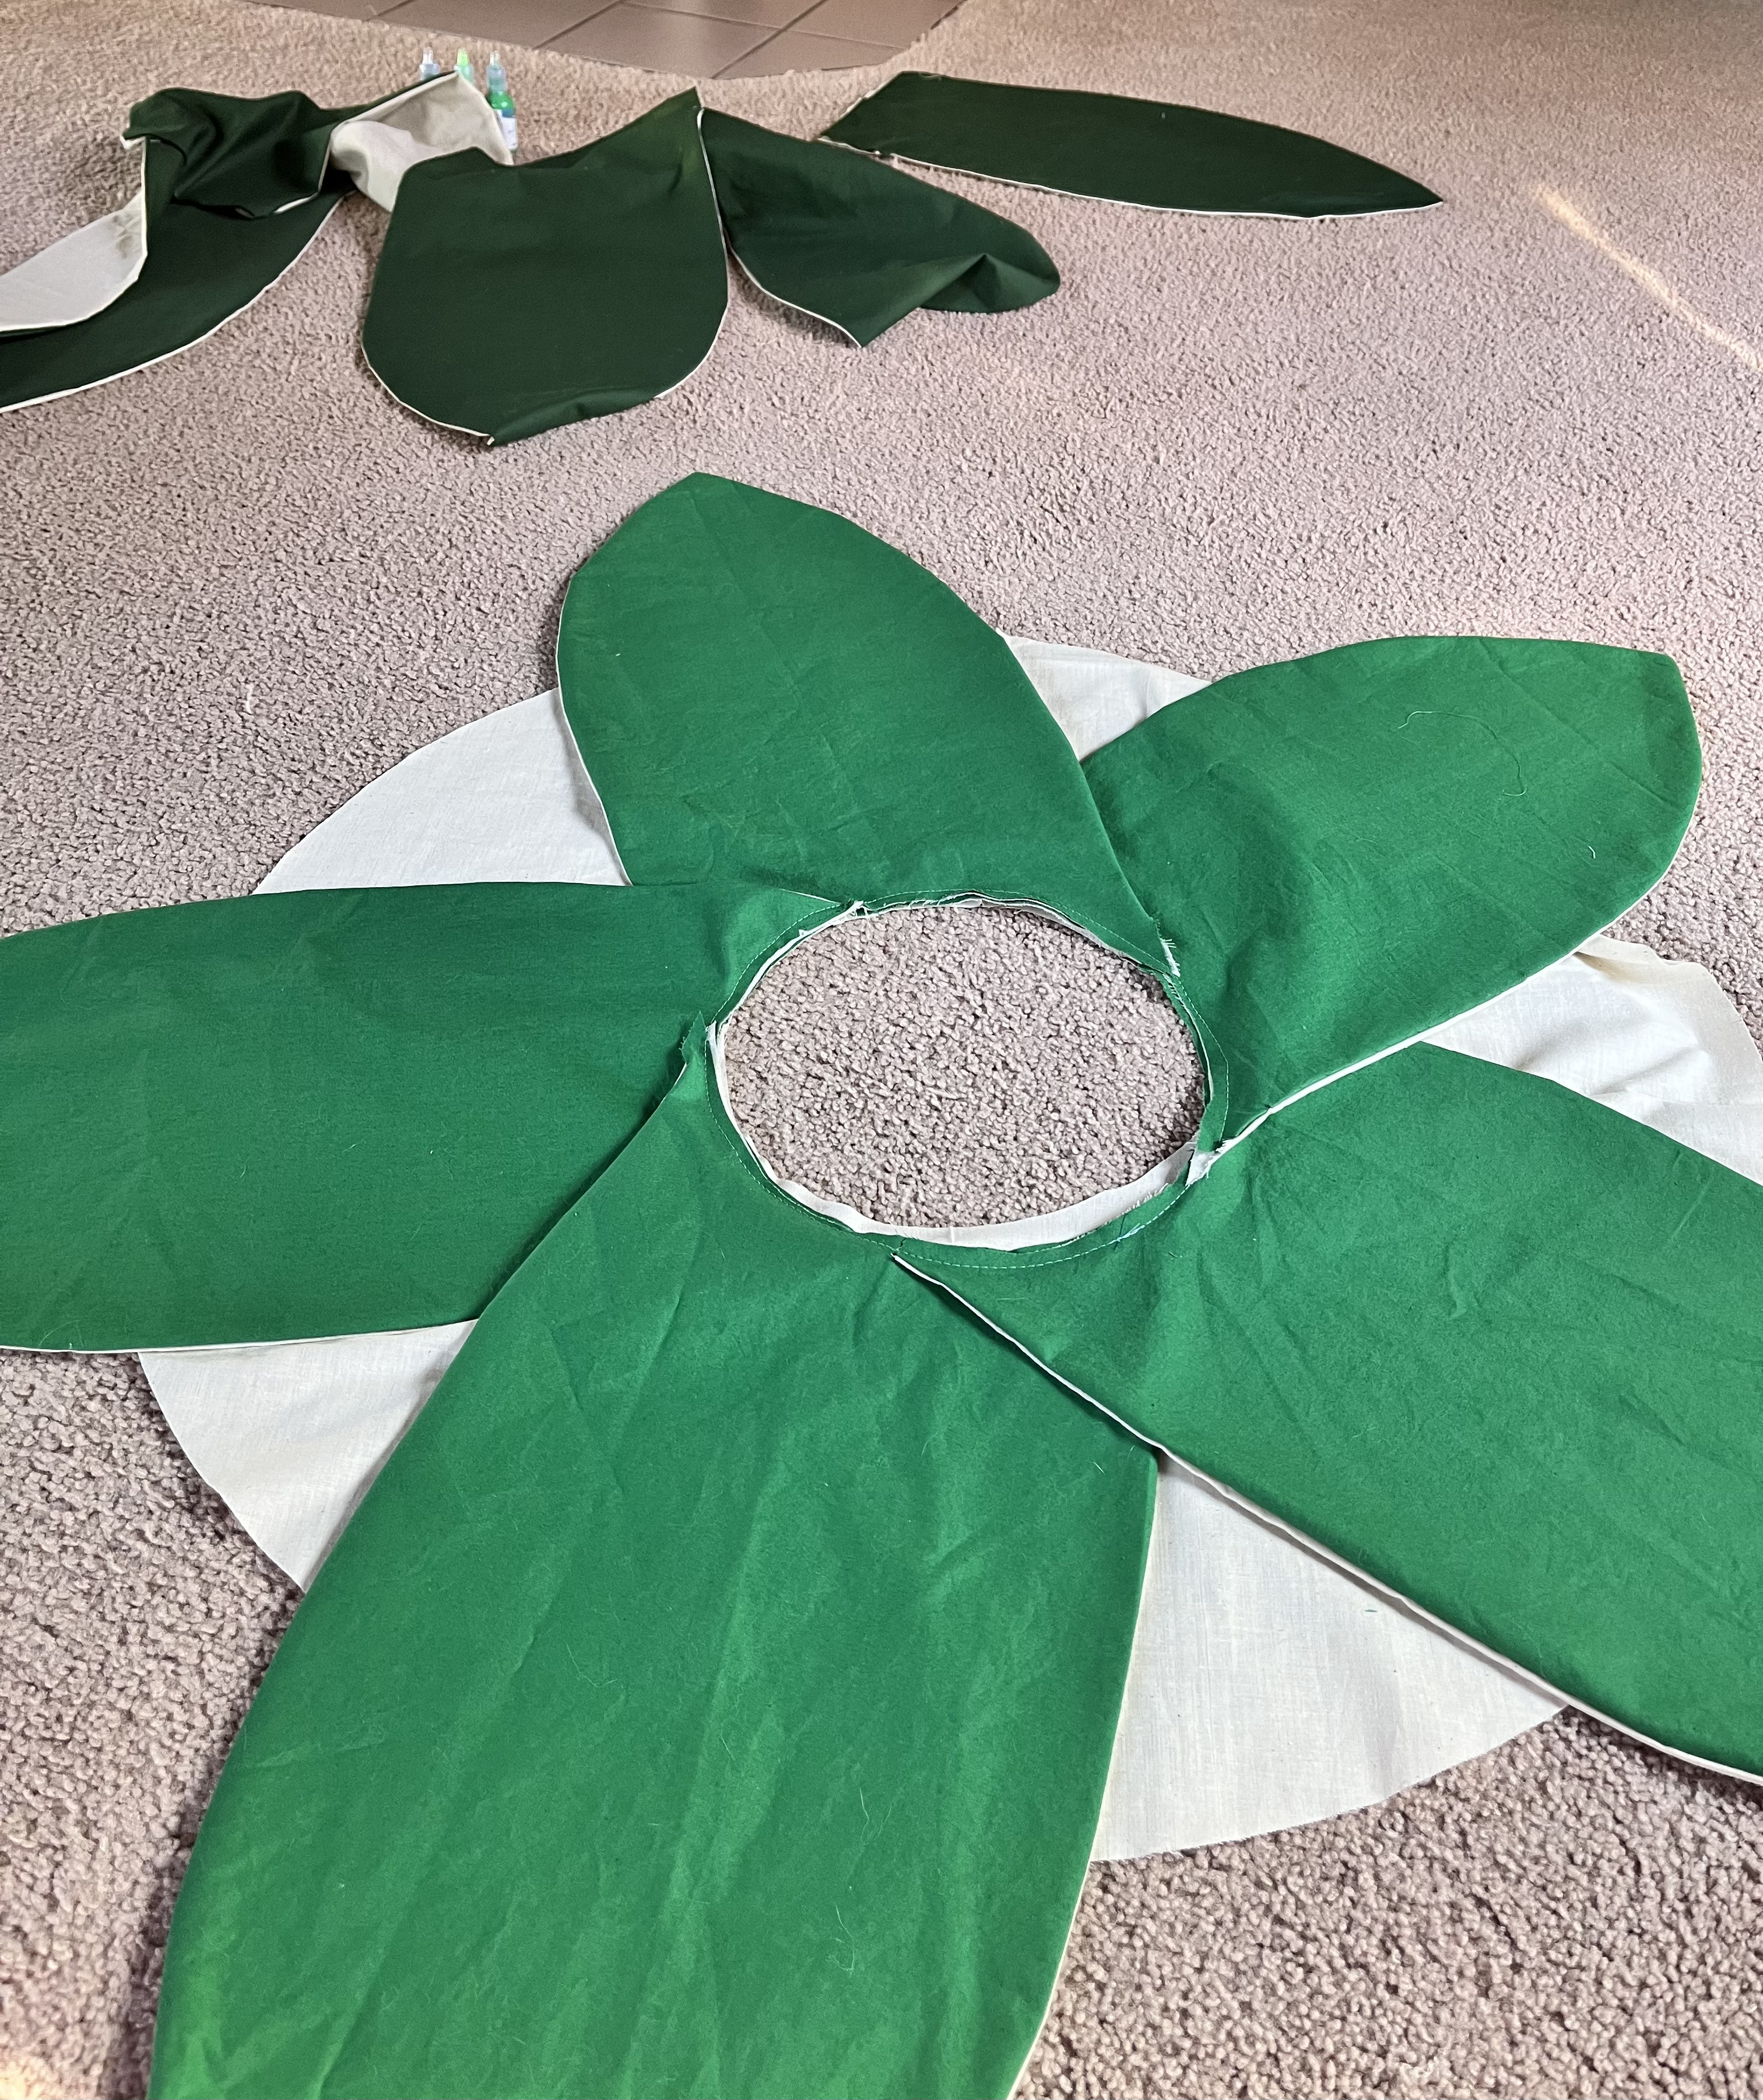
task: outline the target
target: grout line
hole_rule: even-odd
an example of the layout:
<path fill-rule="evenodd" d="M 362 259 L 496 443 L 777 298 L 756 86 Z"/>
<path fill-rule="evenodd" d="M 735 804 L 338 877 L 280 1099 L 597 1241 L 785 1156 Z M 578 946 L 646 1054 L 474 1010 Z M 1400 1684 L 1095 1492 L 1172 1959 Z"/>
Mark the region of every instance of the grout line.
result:
<path fill-rule="evenodd" d="M 551 48 L 561 38 L 569 35 L 608 11 L 618 3 L 618 0 L 601 0 L 601 4 L 592 7 L 587 14 L 557 31 L 542 44 L 528 48 L 541 50 Z M 572 54 L 560 54 L 565 55 L 575 55 Z"/>
<path fill-rule="evenodd" d="M 761 55 L 776 38 L 788 31 L 799 29 L 802 22 L 819 7 L 822 0 L 810 0 L 810 4 L 798 15 L 773 30 L 765 41 L 731 63 L 731 66 L 744 65 Z M 881 40 L 828 36 L 824 41 L 849 43 L 862 42 L 880 43 Z M 907 46 L 889 42 L 883 56 L 895 56 Z M 724 68 L 712 77 L 720 79 L 731 77 L 728 68 Z M 882 58 L 872 60 L 856 61 L 856 64 L 883 63 Z M 832 71 L 854 70 L 855 67 L 825 68 L 820 70 Z M 808 30 L 802 33 L 816 36 L 821 33 Z M 952 0 L 952 7 L 960 1 Z"/>

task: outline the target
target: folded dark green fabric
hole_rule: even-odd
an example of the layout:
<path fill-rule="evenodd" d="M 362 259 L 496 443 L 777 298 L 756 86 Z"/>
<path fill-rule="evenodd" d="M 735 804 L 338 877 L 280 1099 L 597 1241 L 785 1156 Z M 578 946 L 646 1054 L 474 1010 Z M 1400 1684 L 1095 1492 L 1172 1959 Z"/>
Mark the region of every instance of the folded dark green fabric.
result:
<path fill-rule="evenodd" d="M 1033 304 L 1058 289 L 1060 277 L 1052 260 L 1025 229 L 951 192 L 839 148 L 776 133 L 707 109 L 702 130 L 725 232 L 738 263 L 758 286 L 784 302 L 831 323 L 859 344 L 867 344 L 915 308 L 994 313 Z"/>
<path fill-rule="evenodd" d="M 182 88 L 163 90 L 134 106 L 125 138 L 145 141 L 146 261 L 136 280 L 105 309 L 67 326 L 0 335 L 0 410 L 73 391 L 138 370 L 199 342 L 252 302 L 298 258 L 351 184 L 328 165 L 329 137 L 338 125 L 371 104 L 323 110 L 298 92 L 251 100 Z"/>

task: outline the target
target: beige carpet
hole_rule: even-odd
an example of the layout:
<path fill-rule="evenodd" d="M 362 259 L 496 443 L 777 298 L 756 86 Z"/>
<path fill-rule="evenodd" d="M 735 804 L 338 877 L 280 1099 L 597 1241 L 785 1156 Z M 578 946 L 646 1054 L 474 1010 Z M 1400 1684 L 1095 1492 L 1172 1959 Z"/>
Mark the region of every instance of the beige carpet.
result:
<path fill-rule="evenodd" d="M 1037 233 L 1067 274 L 1058 298 L 1011 317 L 915 316 L 863 354 L 740 293 L 710 364 L 649 409 L 486 456 L 403 417 L 358 363 L 353 339 L 382 221 L 351 202 L 287 280 L 204 348 L 100 392 L 3 419 L 0 925 L 10 931 L 107 908 L 241 892 L 340 800 L 418 743 L 542 686 L 567 575 L 633 505 L 691 468 L 716 470 L 839 508 L 927 562 L 1000 625 L 1213 672 L 1360 636 L 1415 629 L 1543 632 L 1668 649 L 1683 664 L 1703 727 L 1708 784 L 1679 866 L 1626 929 L 1710 967 L 1763 1027 L 1763 648 L 1756 514 L 1763 457 L 1763 18 L 1754 6 L 1522 0 L 968 1 L 913 63 L 1184 99 L 1297 124 L 1389 159 L 1447 193 L 1445 211 L 1337 227 L 1165 218 L 973 186 Z M 1564 1720 L 1378 1810 L 1275 1839 L 1097 1871 L 1028 2088 L 1033 2093 L 1753 2095 L 1763 2089 L 1763 1811 L 1756 1792 L 1688 1772 L 1588 1724 Z M 0 1357 L 0 2093 L 139 2093 L 164 1921 L 206 1789 L 293 1599 L 171 1447 L 132 1361 Z M 166 83 L 360 100 L 409 76 L 418 35 L 214 0 L 36 0 L 0 10 L 5 264 L 116 201 L 113 130 L 131 98 Z M 672 83 L 541 55 L 521 67 L 523 136 L 552 151 L 634 115 Z M 806 131 L 879 75 L 720 83 L 720 105 Z"/>

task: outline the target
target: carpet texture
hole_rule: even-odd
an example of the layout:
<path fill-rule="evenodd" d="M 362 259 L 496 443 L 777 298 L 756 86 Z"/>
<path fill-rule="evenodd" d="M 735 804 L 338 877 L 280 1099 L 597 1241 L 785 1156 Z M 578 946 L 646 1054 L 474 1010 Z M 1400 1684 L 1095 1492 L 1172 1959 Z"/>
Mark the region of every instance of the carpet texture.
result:
<path fill-rule="evenodd" d="M 738 1125 L 758 1154 L 784 1176 L 883 1222 L 919 1225 L 989 1224 L 1054 1211 L 1137 1180 L 1195 1133 L 1204 1106 L 1204 1072 L 1192 1042 L 1153 978 L 1135 964 L 1043 916 L 1019 911 L 926 907 L 843 920 L 798 945 L 758 980 L 723 1037 L 730 1103 Z"/>
<path fill-rule="evenodd" d="M 958 187 L 1027 225 L 1065 273 L 1058 297 L 1010 316 L 915 315 L 861 354 L 738 286 L 713 358 L 684 387 L 639 412 L 489 454 L 402 416 L 361 367 L 355 341 L 383 218 L 350 201 L 294 272 L 205 346 L 93 394 L 0 419 L 6 602 L 0 758 L 0 928 L 245 889 L 335 805 L 414 746 L 544 686 L 567 576 L 633 506 L 689 470 L 720 471 L 842 510 L 927 563 L 999 626 L 1213 673 L 1366 636 L 1414 629 L 1551 633 L 1667 650 L 1683 664 L 1708 753 L 1704 799 L 1677 867 L 1622 930 L 1707 965 L 1763 1027 L 1763 634 L 1755 520 L 1762 436 L 1763 17 L 1749 1 L 1277 0 L 971 0 L 908 55 L 915 66 L 1183 99 L 1315 130 L 1424 179 L 1449 200 L 1438 212 L 1317 226 L 1160 216 L 969 183 Z M 1094 1871 L 1028 2093 L 1751 2095 L 1763 2087 L 1763 1810 L 1756 1791 L 1692 1772 L 1568 1718 L 1378 1809 L 1277 1838 Z M 142 2089 L 164 1921 L 214 1771 L 294 1599 L 173 1449 L 129 1360 L 1 1360 L 0 2092 L 131 2094 Z M 118 201 L 115 132 L 131 99 L 165 84 L 363 100 L 412 76 L 420 34 L 214 0 L 18 0 L 0 10 L 3 266 Z M 681 83 L 537 54 L 515 81 L 528 151 L 555 152 L 627 120 Z M 880 82 L 884 71 L 717 84 L 719 107 L 806 133 Z"/>

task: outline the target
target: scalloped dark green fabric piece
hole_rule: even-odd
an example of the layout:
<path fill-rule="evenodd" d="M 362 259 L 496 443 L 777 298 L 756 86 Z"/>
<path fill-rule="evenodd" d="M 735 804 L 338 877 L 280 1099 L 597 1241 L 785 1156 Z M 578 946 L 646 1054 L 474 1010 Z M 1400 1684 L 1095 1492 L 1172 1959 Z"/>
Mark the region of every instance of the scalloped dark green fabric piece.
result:
<path fill-rule="evenodd" d="M 1420 637 L 1361 643 L 1226 677 L 1155 715 L 1089 758 L 1084 771 L 1126 872 L 1178 959 L 1181 990 L 1206 1044 L 1212 1087 L 1201 1147 L 1239 1134 L 1267 1108 L 1350 1065 L 1425 1032 L 1556 961 L 1646 893 L 1668 867 L 1690 818 L 1700 779 L 1699 743 L 1677 666 L 1663 655 L 1571 642 Z"/>
<path fill-rule="evenodd" d="M 917 72 L 899 73 L 826 130 L 822 136 L 868 152 L 1054 191 L 1163 210 L 1302 217 L 1350 215 L 1421 208 L 1440 202 L 1436 192 L 1385 165 L 1306 134 L 1222 112 L 1118 95 L 975 81 Z"/>
<path fill-rule="evenodd" d="M 716 1012 L 769 951 L 826 909 L 783 893 L 513 884 L 301 892 L 123 913 L 0 940 L 0 1346 L 100 1351 L 262 1341 L 428 1326 L 472 1317 L 632 1134 L 668 1084 L 679 1038 L 696 1012 Z"/>
<path fill-rule="evenodd" d="M 1125 1683 L 1155 1491 L 1153 1456 L 890 1261 L 885 1248 L 801 1211 L 765 1182 L 714 1108 L 700 1039 L 674 1092 L 493 1302 L 349 1526 L 286 1634 L 220 1779 L 184 1880 L 170 1937 L 151 2089 L 153 2095 L 696 2095 L 763 2100 L 1007 2093 L 1039 2030 L 1085 1875 Z"/>
<path fill-rule="evenodd" d="M 710 351 L 727 307 L 727 272 L 722 228 L 698 128 L 699 98 L 688 89 L 605 139 L 546 159 L 504 168 L 475 149 L 420 163 L 403 175 L 363 326 L 363 351 L 373 371 L 396 399 L 428 420 L 502 443 L 642 404 L 683 382 Z"/>
<path fill-rule="evenodd" d="M 701 474 L 678 483 L 635 512 L 571 580 L 557 646 L 559 684 L 570 727 L 603 804 L 624 866 L 635 883 L 737 880 L 771 883 L 847 902 L 975 893 L 1045 902 L 1157 971 L 1166 967 L 1158 934 L 1122 874 L 1070 745 L 1003 640 L 939 580 L 903 554 L 836 514 Z"/>
<path fill-rule="evenodd" d="M 1076 1388 L 1142 1434 L 1398 1595 L 1586 1707 L 1667 1748 L 1752 1775 L 1763 1768 L 1763 1186 L 1552 1082 L 1423 1045 L 1398 1052 L 1290 1105 L 1228 1151 L 1180 1198 L 1069 1247 L 1005 1255 L 914 1246 L 906 1257 Z"/>
<path fill-rule="evenodd" d="M 701 127 L 728 243 L 744 270 L 764 292 L 833 325 L 864 346 L 917 307 L 974 313 L 1003 311 L 1032 305 L 1058 289 L 1058 271 L 1026 230 L 941 188 L 836 147 L 788 136 L 706 109 Z"/>

